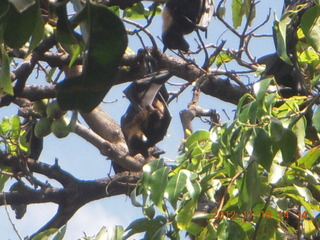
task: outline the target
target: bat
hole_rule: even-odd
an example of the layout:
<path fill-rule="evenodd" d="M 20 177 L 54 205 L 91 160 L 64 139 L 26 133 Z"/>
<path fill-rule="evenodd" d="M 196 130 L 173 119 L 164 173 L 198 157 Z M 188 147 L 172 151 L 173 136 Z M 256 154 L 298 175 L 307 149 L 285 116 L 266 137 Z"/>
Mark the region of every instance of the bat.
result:
<path fill-rule="evenodd" d="M 168 48 L 181 50 L 187 53 L 189 49 L 189 45 L 183 36 L 192 32 L 197 29 L 204 31 L 206 30 L 213 14 L 214 6 L 213 0 L 169 0 L 162 12 L 163 23 L 162 34 L 162 38 L 164 45 L 163 52 Z"/>
<path fill-rule="evenodd" d="M 149 149 L 163 139 L 166 134 L 168 128 L 171 120 L 171 116 L 167 104 L 169 96 L 164 84 L 172 75 L 165 71 L 157 75 L 133 82 L 123 92 L 130 102 L 130 104 L 126 112 L 121 119 L 121 128 L 128 146 L 130 154 L 133 156 L 139 153 L 143 155 L 146 159 L 149 155 Z"/>

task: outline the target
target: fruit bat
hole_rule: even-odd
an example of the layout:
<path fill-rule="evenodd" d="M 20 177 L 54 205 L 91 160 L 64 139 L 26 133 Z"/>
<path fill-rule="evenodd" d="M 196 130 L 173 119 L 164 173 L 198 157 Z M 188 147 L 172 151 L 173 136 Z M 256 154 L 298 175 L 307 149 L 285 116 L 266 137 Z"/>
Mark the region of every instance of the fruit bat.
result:
<path fill-rule="evenodd" d="M 279 87 L 279 91 L 282 96 L 286 98 L 303 93 L 303 87 L 301 84 L 303 81 L 300 69 L 295 66 L 296 65 L 291 65 L 285 62 L 275 53 L 271 54 L 265 56 L 258 59 L 258 63 L 266 65 L 266 68 L 264 74 L 266 76 L 274 76 L 275 79 L 280 88 Z"/>
<path fill-rule="evenodd" d="M 121 119 L 121 128 L 128 146 L 130 154 L 133 156 L 139 153 L 143 155 L 146 159 L 149 155 L 149 149 L 164 138 L 171 120 L 171 116 L 167 106 L 167 102 L 169 97 L 164 84 L 172 75 L 167 72 L 163 72 L 158 75 L 134 82 L 125 89 L 124 93 L 130 102 L 130 104 L 125 114 Z"/>
<path fill-rule="evenodd" d="M 298 44 L 298 40 L 297 31 L 300 25 L 301 19 L 306 10 L 315 5 L 312 1 L 302 0 L 298 0 L 294 1 L 290 0 L 286 0 L 283 11 L 283 15 L 290 11 L 294 11 L 298 14 L 294 14 L 288 23 L 286 27 L 286 38 L 285 47 L 286 53 L 292 64 L 290 64 L 281 59 L 277 53 L 270 54 L 258 59 L 258 64 L 266 64 L 266 69 L 264 75 L 268 76 L 273 75 L 278 85 L 281 87 L 279 92 L 284 98 L 290 97 L 296 95 L 308 95 L 304 81 L 304 77 L 300 68 L 296 51 L 296 45 Z M 275 48 L 279 50 L 279 35 L 278 31 L 274 27 L 273 35 L 274 40 Z"/>
<path fill-rule="evenodd" d="M 163 23 L 162 35 L 162 39 L 164 44 L 164 52 L 167 48 L 174 49 L 178 49 L 188 53 L 189 45 L 183 36 L 192 32 L 197 29 L 200 29 L 205 32 L 213 14 L 213 0 L 169 0 L 165 6 L 162 13 Z"/>

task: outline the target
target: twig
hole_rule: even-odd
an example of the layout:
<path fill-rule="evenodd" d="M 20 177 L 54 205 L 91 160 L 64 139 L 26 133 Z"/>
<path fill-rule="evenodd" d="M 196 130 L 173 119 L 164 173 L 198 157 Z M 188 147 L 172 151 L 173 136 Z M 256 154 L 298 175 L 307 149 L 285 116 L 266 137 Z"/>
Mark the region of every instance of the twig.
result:
<path fill-rule="evenodd" d="M 152 44 L 154 49 L 158 49 L 157 44 L 152 34 L 146 29 L 143 29 L 145 28 L 141 25 L 128 19 L 124 18 L 123 21 L 136 27 L 142 29 L 142 30 L 149 38 Z M 131 33 L 134 34 L 136 33 Z"/>
<path fill-rule="evenodd" d="M 22 236 L 19 233 L 19 232 L 16 227 L 11 218 L 7 208 L 7 204 L 6 199 L 5 192 L 3 192 L 3 196 L 5 209 L 8 219 L 10 223 L 13 228 L 14 231 L 17 235 L 20 240 L 23 240 Z"/>

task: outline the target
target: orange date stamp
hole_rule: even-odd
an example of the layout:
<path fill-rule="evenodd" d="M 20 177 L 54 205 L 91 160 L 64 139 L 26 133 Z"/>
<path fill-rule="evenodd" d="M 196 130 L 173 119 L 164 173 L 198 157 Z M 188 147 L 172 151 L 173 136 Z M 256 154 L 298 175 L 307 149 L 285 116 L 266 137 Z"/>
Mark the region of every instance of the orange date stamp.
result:
<path fill-rule="evenodd" d="M 240 213 L 239 213 L 235 211 L 214 211 L 212 212 L 213 216 L 211 219 L 221 219 L 225 218 L 234 219 L 253 219 L 253 217 L 260 217 L 269 219 L 273 218 L 288 219 L 306 219 L 308 216 L 306 211 L 275 211 L 267 210 L 265 211 L 261 211 L 257 212 L 251 211 L 244 211 Z"/>

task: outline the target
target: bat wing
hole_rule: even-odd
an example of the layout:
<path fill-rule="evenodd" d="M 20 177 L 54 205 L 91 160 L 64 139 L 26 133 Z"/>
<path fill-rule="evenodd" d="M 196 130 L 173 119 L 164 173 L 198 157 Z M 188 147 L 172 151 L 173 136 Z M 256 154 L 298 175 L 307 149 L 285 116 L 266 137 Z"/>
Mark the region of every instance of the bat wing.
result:
<path fill-rule="evenodd" d="M 172 75 L 166 71 L 162 71 L 164 72 L 161 72 L 155 76 L 150 77 L 140 80 L 134 82 L 129 85 L 124 91 L 125 96 L 126 96 L 133 106 L 138 110 L 144 109 L 149 106 L 153 106 L 152 105 L 155 99 L 159 92 L 161 92 L 161 87 L 162 89 L 163 85 Z"/>

